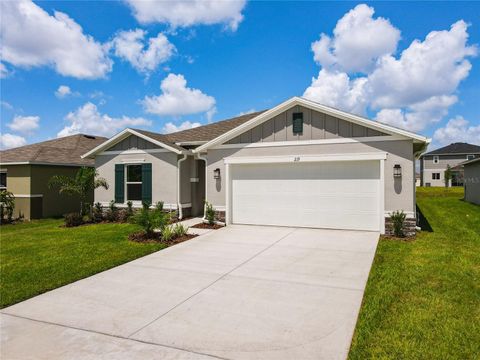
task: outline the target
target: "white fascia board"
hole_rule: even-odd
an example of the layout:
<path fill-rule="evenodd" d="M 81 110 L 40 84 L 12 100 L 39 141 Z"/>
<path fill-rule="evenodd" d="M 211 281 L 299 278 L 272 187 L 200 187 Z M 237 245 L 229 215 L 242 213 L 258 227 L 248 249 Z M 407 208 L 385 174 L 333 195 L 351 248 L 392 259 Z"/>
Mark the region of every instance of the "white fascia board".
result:
<path fill-rule="evenodd" d="M 321 139 L 313 140 L 297 140 L 287 141 L 265 142 L 248 143 L 232 144 L 217 145 L 211 149 L 223 149 L 246 148 L 278 147 L 298 146 L 315 145 L 338 144 L 359 143 L 374 142 L 391 141 L 398 141 L 405 140 L 405 137 L 403 137 L 392 135 L 388 135 L 386 136 L 374 136 L 370 137 L 348 138 Z"/>
<path fill-rule="evenodd" d="M 202 145 L 208 142 L 206 141 L 185 141 L 183 142 L 176 142 L 175 144 L 179 146 L 183 146 L 188 145 L 186 146 L 190 145 L 191 146 Z"/>
<path fill-rule="evenodd" d="M 345 161 L 355 161 L 378 160 L 385 160 L 387 156 L 387 152 L 373 152 L 371 153 L 354 153 L 332 154 L 306 155 L 297 155 L 275 156 L 242 157 L 228 157 L 224 159 L 225 164 L 244 164 L 279 163 L 290 163 L 313 162 L 322 162 Z"/>
<path fill-rule="evenodd" d="M 262 123 L 278 115 L 294 106 L 298 105 L 336 117 L 350 122 L 393 135 L 403 136 L 414 141 L 424 143 L 428 141 L 426 137 L 404 130 L 395 128 L 385 124 L 380 123 L 348 113 L 298 97 L 294 97 L 242 124 L 210 141 L 194 150 L 192 152 L 201 152 L 212 147 L 226 142 Z"/>
<path fill-rule="evenodd" d="M 85 154 L 80 157 L 83 158 L 91 157 L 121 141 L 126 138 L 130 135 L 134 135 L 159 146 L 166 149 L 178 154 L 182 154 L 182 151 L 181 151 L 159 141 L 131 129 L 127 128 L 121 132 L 106 141 Z"/>

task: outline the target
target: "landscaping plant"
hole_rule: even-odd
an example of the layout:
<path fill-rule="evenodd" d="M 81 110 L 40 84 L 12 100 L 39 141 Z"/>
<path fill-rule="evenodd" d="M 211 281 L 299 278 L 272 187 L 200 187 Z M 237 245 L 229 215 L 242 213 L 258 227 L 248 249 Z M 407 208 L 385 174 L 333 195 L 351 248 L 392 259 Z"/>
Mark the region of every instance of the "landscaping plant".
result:
<path fill-rule="evenodd" d="M 163 211 L 164 206 L 164 202 L 162 201 L 158 201 L 155 206 L 157 210 L 162 211 Z"/>
<path fill-rule="evenodd" d="M 173 228 L 173 232 L 174 230 L 175 237 L 181 237 L 187 235 L 188 229 L 188 227 L 180 223 L 176 223 L 174 227 Z"/>
<path fill-rule="evenodd" d="M 167 242 L 171 241 L 175 236 L 176 238 L 175 228 L 174 230 L 173 226 L 165 226 L 162 231 L 162 240 L 166 242 Z"/>
<path fill-rule="evenodd" d="M 102 206 L 100 202 L 98 202 L 94 204 L 93 211 L 93 221 L 98 223 L 99 222 L 103 221 L 103 210 Z"/>
<path fill-rule="evenodd" d="M 404 237 L 403 227 L 406 218 L 406 214 L 402 211 L 398 211 L 398 210 L 393 212 L 390 216 L 390 220 L 392 221 L 394 234 L 397 237 Z"/>
<path fill-rule="evenodd" d="M 54 175 L 49 181 L 49 187 L 53 188 L 57 187 L 60 194 L 65 194 L 71 196 L 78 196 L 80 200 L 80 214 L 84 216 L 85 210 L 84 205 L 86 202 L 91 191 L 99 187 L 102 187 L 108 190 L 108 182 L 103 178 L 95 178 L 98 176 L 98 172 L 94 168 L 88 167 L 81 167 L 73 177 L 61 175 Z"/>
<path fill-rule="evenodd" d="M 118 209 L 115 204 L 115 200 L 111 200 L 109 204 L 109 206 L 107 214 L 107 219 L 112 222 L 113 222 L 117 221 Z"/>
<path fill-rule="evenodd" d="M 154 230 L 159 229 L 162 233 L 169 222 L 170 218 L 169 214 L 159 210 L 157 208 L 151 209 L 149 203 L 144 202 L 141 210 L 137 211 L 131 218 L 131 222 L 142 227 L 145 234 L 148 238 L 154 238 L 155 234 Z"/>
<path fill-rule="evenodd" d="M 133 205 L 132 201 L 128 200 L 130 201 L 127 201 L 127 217 L 130 218 L 133 214 L 134 213 L 133 209 Z"/>
<path fill-rule="evenodd" d="M 83 216 L 79 213 L 67 213 L 69 214 L 65 214 L 64 219 L 65 217 L 65 226 L 68 227 L 75 227 L 83 224 Z"/>
<path fill-rule="evenodd" d="M 15 198 L 12 192 L 6 191 L 7 190 L 4 190 L 0 191 L 0 220 L 2 223 L 5 219 L 9 222 L 12 222 L 13 217 L 13 213 L 15 205 Z"/>
<path fill-rule="evenodd" d="M 206 219 L 210 225 L 213 225 L 215 222 L 215 212 L 213 206 L 213 205 L 206 201 L 205 204 L 205 215 Z"/>

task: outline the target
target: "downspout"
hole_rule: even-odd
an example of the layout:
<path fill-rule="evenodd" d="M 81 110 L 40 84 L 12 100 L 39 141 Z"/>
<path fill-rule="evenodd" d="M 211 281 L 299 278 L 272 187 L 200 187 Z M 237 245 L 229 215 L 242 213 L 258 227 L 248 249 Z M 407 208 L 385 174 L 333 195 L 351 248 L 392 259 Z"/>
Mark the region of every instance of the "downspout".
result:
<path fill-rule="evenodd" d="M 200 153 L 197 153 L 197 159 L 202 160 L 205 162 L 205 198 L 206 202 L 208 198 L 207 195 L 207 188 L 208 190 L 207 181 L 207 168 L 208 162 L 206 157 L 201 155 Z M 203 220 L 206 220 L 205 208 L 206 210 L 206 208 L 204 203 L 204 211 Z"/>
<path fill-rule="evenodd" d="M 177 205 L 179 213 L 178 219 L 181 220 L 183 217 L 183 212 L 181 204 L 181 182 L 180 169 L 181 163 L 187 159 L 188 155 L 185 153 L 183 153 L 183 158 L 178 159 L 177 162 Z"/>

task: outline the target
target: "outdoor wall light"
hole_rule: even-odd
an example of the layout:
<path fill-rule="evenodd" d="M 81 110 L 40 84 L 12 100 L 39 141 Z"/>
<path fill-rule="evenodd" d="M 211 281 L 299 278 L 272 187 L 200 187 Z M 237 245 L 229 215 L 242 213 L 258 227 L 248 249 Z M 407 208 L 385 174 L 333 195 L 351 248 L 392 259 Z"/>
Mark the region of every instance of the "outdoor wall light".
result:
<path fill-rule="evenodd" d="M 402 172 L 401 167 L 399 164 L 395 164 L 393 168 L 394 169 L 393 176 L 396 178 L 400 178 L 402 176 Z"/>
<path fill-rule="evenodd" d="M 213 171 L 214 177 L 214 179 L 220 179 L 220 170 L 221 169 L 217 168 Z"/>

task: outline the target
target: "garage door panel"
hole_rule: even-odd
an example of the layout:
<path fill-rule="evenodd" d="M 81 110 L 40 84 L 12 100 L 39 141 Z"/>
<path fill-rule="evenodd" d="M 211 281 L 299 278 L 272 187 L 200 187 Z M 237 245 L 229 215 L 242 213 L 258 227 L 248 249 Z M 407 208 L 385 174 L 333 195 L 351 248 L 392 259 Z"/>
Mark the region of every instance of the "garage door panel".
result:
<path fill-rule="evenodd" d="M 275 164 L 236 165 L 231 168 L 231 199 L 232 223 L 243 224 L 278 225 L 351 229 L 379 230 L 380 165 L 378 161 L 360 161 L 356 162 Z"/>

